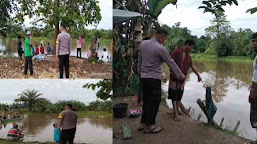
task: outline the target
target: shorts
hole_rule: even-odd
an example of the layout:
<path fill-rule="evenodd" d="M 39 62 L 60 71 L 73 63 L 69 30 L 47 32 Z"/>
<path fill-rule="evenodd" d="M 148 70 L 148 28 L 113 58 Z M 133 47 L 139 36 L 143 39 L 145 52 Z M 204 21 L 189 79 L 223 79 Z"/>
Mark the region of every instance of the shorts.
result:
<path fill-rule="evenodd" d="M 23 52 L 22 51 L 21 49 L 18 49 L 18 54 L 21 58 Z"/>
<path fill-rule="evenodd" d="M 181 101 L 183 94 L 184 90 L 177 90 L 169 89 L 168 94 L 168 99 L 172 99 L 172 101 Z"/>

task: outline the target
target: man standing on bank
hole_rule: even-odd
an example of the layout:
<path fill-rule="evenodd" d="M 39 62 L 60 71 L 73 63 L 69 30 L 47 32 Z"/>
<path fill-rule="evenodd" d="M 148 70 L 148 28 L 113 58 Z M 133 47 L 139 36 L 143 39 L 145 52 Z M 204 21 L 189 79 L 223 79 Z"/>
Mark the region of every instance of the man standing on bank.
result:
<path fill-rule="evenodd" d="M 256 54 L 255 59 L 253 63 L 253 72 L 252 83 L 249 97 L 250 107 L 250 120 L 252 127 L 256 129 L 256 135 L 257 133 L 257 56 Z M 257 52 L 257 33 L 254 33 L 252 36 L 252 46 L 255 52 Z M 257 144 L 257 141 L 255 141 L 251 143 Z"/>
<path fill-rule="evenodd" d="M 58 132 L 60 132 L 61 130 L 60 140 L 60 144 L 73 144 L 75 136 L 77 121 L 77 114 L 72 110 L 72 106 L 71 104 L 67 104 L 64 111 L 62 111 L 58 117 L 59 121 L 58 122 Z M 62 127 L 62 130 L 61 129 Z"/>
<path fill-rule="evenodd" d="M 194 65 L 189 53 L 194 47 L 195 46 L 195 42 L 193 40 L 189 39 L 187 41 L 186 39 L 184 46 L 180 48 L 176 48 L 174 49 L 172 55 L 171 53 L 171 57 L 176 63 L 184 75 L 187 76 L 188 70 L 191 67 L 193 71 L 197 76 L 198 78 L 198 82 L 202 81 L 202 80 L 195 66 Z M 181 114 L 182 114 L 179 110 L 181 103 L 182 95 L 183 97 L 184 88 L 186 81 L 182 81 L 178 79 L 171 73 L 170 74 L 169 88 L 168 95 L 168 99 L 172 99 L 173 108 L 175 117 L 173 118 L 177 121 L 179 121 L 180 120 L 178 115 Z"/>
<path fill-rule="evenodd" d="M 70 34 L 66 32 L 66 27 L 65 25 L 61 25 L 61 32 L 62 33 L 58 34 L 56 44 L 56 57 L 60 58 L 59 59 L 59 63 L 60 79 L 64 78 L 63 77 L 63 67 L 65 67 L 65 73 L 66 79 L 69 79 L 69 58 L 71 46 L 71 38 Z"/>
<path fill-rule="evenodd" d="M 27 31 L 26 36 L 27 36 L 24 42 L 24 51 L 25 63 L 25 67 L 24 74 L 27 75 L 28 66 L 30 69 L 30 74 L 32 77 L 33 73 L 33 67 L 31 54 L 32 54 L 31 50 L 32 40 L 31 32 L 29 31 Z"/>
<path fill-rule="evenodd" d="M 155 37 L 149 40 L 146 40 L 140 43 L 139 48 L 139 60 L 140 74 L 141 82 L 143 90 L 143 111 L 141 121 L 141 127 L 137 130 L 144 130 L 145 133 L 157 133 L 161 131 L 161 128 L 155 126 L 155 119 L 158 112 L 160 101 L 161 103 L 161 77 L 162 71 L 161 73 L 162 62 L 166 62 L 177 79 L 185 80 L 186 79 L 185 75 L 181 72 L 179 68 L 169 55 L 167 49 L 162 45 L 168 37 L 168 32 L 163 29 L 158 29 Z"/>

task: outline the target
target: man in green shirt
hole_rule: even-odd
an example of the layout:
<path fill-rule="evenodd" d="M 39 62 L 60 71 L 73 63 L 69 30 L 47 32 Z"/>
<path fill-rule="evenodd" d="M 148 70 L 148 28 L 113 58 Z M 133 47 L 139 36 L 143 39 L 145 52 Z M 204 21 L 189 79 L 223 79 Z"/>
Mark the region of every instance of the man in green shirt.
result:
<path fill-rule="evenodd" d="M 27 36 L 24 43 L 24 49 L 25 63 L 25 67 L 24 74 L 27 75 L 28 66 L 30 69 L 30 75 L 33 75 L 33 67 L 32 62 L 31 51 L 31 47 L 30 47 L 32 44 L 32 39 L 31 32 L 29 31 L 28 30 L 26 36 Z"/>

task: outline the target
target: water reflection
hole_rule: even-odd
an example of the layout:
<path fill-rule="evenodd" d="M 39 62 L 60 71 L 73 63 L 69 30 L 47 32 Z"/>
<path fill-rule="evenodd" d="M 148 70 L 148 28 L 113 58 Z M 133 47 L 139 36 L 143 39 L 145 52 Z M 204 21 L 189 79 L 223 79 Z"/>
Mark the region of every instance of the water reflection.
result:
<path fill-rule="evenodd" d="M 17 57 L 18 56 L 17 51 L 17 39 L 0 39 L 0 55 L 9 56 L 13 56 Z M 37 44 L 40 48 L 40 44 L 42 43 L 46 51 L 46 49 L 49 42 L 51 47 L 52 53 L 53 54 L 55 54 L 55 49 L 52 48 L 53 44 L 54 44 L 52 39 L 48 39 L 42 40 L 34 39 L 36 40 L 33 40 L 34 45 L 33 43 L 34 48 L 35 48 Z M 104 57 L 103 50 L 105 47 L 109 56 L 110 54 L 110 44 L 101 44 L 101 42 L 98 51 L 98 53 L 101 60 L 102 55 Z M 86 42 L 88 43 L 84 42 L 82 44 L 82 51 L 81 56 L 84 58 L 88 58 L 87 55 L 88 49 L 90 48 L 91 44 L 92 43 Z M 71 56 L 77 56 L 76 41 L 72 41 L 71 50 Z M 21 39 L 23 44 L 22 47 L 24 46 L 24 39 Z M 102 60 L 106 61 L 105 59 Z"/>
<path fill-rule="evenodd" d="M 102 143 L 111 144 L 112 142 L 112 117 L 110 116 L 79 116 L 76 135 L 75 138 L 75 142 L 78 143 Z M 34 141 L 45 142 L 49 141 L 53 142 L 53 123 L 57 122 L 57 118 L 58 114 L 45 114 L 39 113 L 41 114 L 34 114 L 24 115 L 22 120 L 18 122 L 16 122 L 19 126 L 20 130 L 25 134 L 24 141 L 25 142 Z M 4 126 L 5 125 L 2 125 L 2 129 L 0 131 L 0 138 L 6 138 L 7 133 L 10 128 L 12 127 L 12 123 L 9 123 Z"/>
<path fill-rule="evenodd" d="M 248 88 L 251 82 L 252 72 L 252 63 L 231 62 L 217 61 L 213 60 L 211 61 L 194 61 L 195 64 L 204 82 L 202 83 L 197 82 L 197 77 L 191 70 L 189 73 L 187 83 L 186 83 L 184 95 L 182 99 L 183 104 L 188 108 L 192 107 L 191 113 L 191 117 L 195 119 L 197 118 L 199 114 L 203 114 L 201 120 L 206 122 L 207 121 L 203 113 L 195 101 L 199 98 L 203 100 L 205 99 L 205 90 L 206 86 L 211 86 L 213 98 L 216 105 L 218 109 L 216 114 L 214 118 L 219 124 L 222 118 L 224 118 L 224 128 L 229 127 L 227 128 L 233 129 L 239 119 L 241 123 L 238 130 L 240 136 L 252 139 L 256 139 L 256 131 L 251 127 L 249 119 L 250 109 L 250 105 L 248 102 L 248 98 L 249 92 Z M 168 67 L 164 64 L 164 70 L 167 76 L 169 76 L 169 71 Z M 163 88 L 166 90 L 168 89 L 168 83 L 166 83 Z M 169 106 L 172 107 L 170 100 L 166 100 Z"/>

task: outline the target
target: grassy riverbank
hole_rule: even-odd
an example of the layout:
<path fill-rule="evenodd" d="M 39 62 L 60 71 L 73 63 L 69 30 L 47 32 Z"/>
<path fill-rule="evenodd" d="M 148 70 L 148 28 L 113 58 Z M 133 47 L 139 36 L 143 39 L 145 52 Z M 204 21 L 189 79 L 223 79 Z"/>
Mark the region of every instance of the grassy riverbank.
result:
<path fill-rule="evenodd" d="M 247 56 L 232 56 L 222 57 L 218 57 L 215 55 L 199 54 L 194 54 L 192 53 L 190 54 L 192 59 L 195 60 L 219 60 L 233 62 L 246 62 L 246 63 L 254 61 L 249 57 Z"/>

